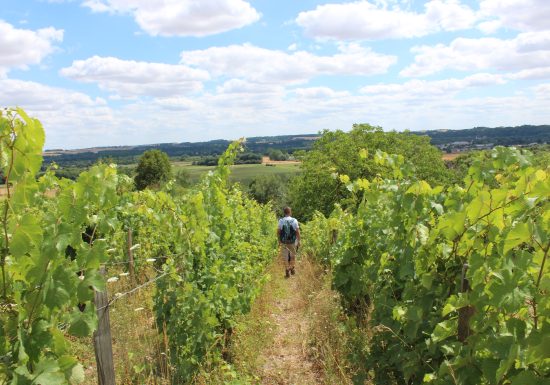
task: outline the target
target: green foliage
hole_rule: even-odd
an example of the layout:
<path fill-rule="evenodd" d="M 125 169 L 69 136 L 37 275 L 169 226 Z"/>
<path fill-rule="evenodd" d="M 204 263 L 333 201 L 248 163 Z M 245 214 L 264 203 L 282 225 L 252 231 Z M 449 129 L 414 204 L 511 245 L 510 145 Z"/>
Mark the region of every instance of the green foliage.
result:
<path fill-rule="evenodd" d="M 449 169 L 451 176 L 450 180 L 450 184 L 461 184 L 468 173 L 468 171 L 472 164 L 475 159 L 481 156 L 489 156 L 481 154 L 488 154 L 490 153 L 483 151 L 478 152 L 471 152 L 463 154 L 452 160 L 446 161 L 447 166 Z"/>
<path fill-rule="evenodd" d="M 135 183 L 138 190 L 142 190 L 148 187 L 154 186 L 158 187 L 163 183 L 167 181 L 171 178 L 171 164 L 167 154 L 159 150 L 148 150 L 140 157 L 138 165 L 136 169 Z"/>
<path fill-rule="evenodd" d="M 70 355 L 65 335 L 89 336 L 96 324 L 95 308 L 91 302 L 94 288 L 101 289 L 105 283 L 98 271 L 99 265 L 106 261 L 108 241 L 96 238 L 91 242 L 84 242 L 82 234 L 86 227 L 94 228 L 94 234 L 111 235 L 116 225 L 114 206 L 117 202 L 115 169 L 107 166 L 97 166 L 82 174 L 76 182 L 58 180 L 49 172 L 36 181 L 35 176 L 40 168 L 44 133 L 41 123 L 27 116 L 21 109 L 4 111 L 0 117 L 0 161 L 8 186 L 8 195 L 2 203 L 2 235 L 0 241 L 2 273 L 0 291 L 0 379 L 1 383 L 26 384 L 48 384 L 77 383 L 83 380 L 82 366 Z M 76 252 L 74 258 L 66 258 L 65 253 L 69 247 Z M 80 303 L 87 306 L 82 313 L 76 306 Z M 85 271 L 84 280 L 79 279 L 77 272 Z M 56 197 L 55 201 L 49 198 L 54 190 Z"/>
<path fill-rule="evenodd" d="M 291 182 L 288 177 L 283 177 L 279 175 L 274 175 L 266 174 L 264 175 L 259 175 L 251 181 L 248 187 L 248 191 L 253 198 L 258 202 L 262 204 L 266 204 L 270 202 L 275 210 L 279 212 L 286 203 L 289 186 Z"/>
<path fill-rule="evenodd" d="M 262 164 L 262 157 L 259 153 L 245 152 L 243 153 L 239 153 L 235 159 L 234 164 Z M 193 165 L 208 166 L 213 166 L 217 165 L 219 160 L 219 156 L 205 156 L 207 157 L 202 157 L 198 160 L 193 162 Z"/>
<path fill-rule="evenodd" d="M 166 331 L 178 383 L 189 383 L 206 355 L 220 357 L 225 335 L 230 335 L 235 316 L 248 311 L 264 275 L 264 268 L 277 248 L 273 230 L 275 218 L 269 207 L 259 205 L 228 184 L 229 167 L 240 148 L 240 143 L 234 143 L 220 159 L 219 167 L 208 175 L 197 187 L 173 199 L 166 191 L 134 191 L 131 177 L 117 174 L 116 167 L 99 164 L 80 174 L 76 180 L 58 179 L 50 170 L 36 180 L 40 168 L 44 133 L 41 124 L 18 110 L 3 110 L 0 119 L 0 165 L 8 186 L 8 195 L 2 202 L 0 247 L 1 253 L 0 310 L 0 384 L 75 384 L 84 381 L 83 367 L 71 353 L 71 341 L 82 338 L 88 341 L 98 324 L 93 298 L 94 290 L 104 290 L 106 281 L 99 268 L 112 265 L 125 266 L 127 230 L 133 232 L 135 265 L 138 272 L 148 263 L 154 263 L 158 275 L 156 279 L 157 288 L 154 300 L 159 329 Z"/>
<path fill-rule="evenodd" d="M 179 168 L 176 173 L 175 177 L 175 181 L 178 186 L 186 188 L 190 186 L 191 184 L 191 176 L 189 172 L 189 171 L 184 168 Z"/>
<path fill-rule="evenodd" d="M 261 154 L 249 152 L 245 152 L 237 155 L 237 157 L 234 163 L 237 164 L 261 164 L 262 162 L 262 158 Z"/>
<path fill-rule="evenodd" d="M 363 198 L 355 214 L 334 213 L 336 221 L 316 215 L 314 221 L 304 227 L 305 248 L 320 255 L 333 269 L 333 285 L 341 294 L 346 307 L 360 325 L 366 325 L 371 335 L 356 350 L 353 359 L 359 370 L 355 382 L 362 385 L 369 377 L 375 384 L 547 384 L 550 376 L 550 357 L 548 335 L 550 331 L 550 314 L 548 260 L 550 244 L 550 168 L 534 167 L 530 156 L 515 149 L 498 148 L 474 159 L 461 186 L 435 187 L 415 177 L 402 157 L 376 154 L 375 161 L 393 171 L 389 177 L 347 182 L 349 190 L 363 190 Z M 459 315 L 468 306 L 475 310 L 466 327 L 472 331 L 463 343 L 458 336 Z M 466 275 L 471 291 L 462 292 L 461 275 L 466 263 Z M 329 237 L 330 228 L 336 228 L 339 238 L 333 244 Z"/>
<path fill-rule="evenodd" d="M 289 157 L 287 153 L 283 153 L 281 150 L 277 149 L 270 149 L 267 153 L 268 157 L 269 155 L 270 160 L 277 161 L 281 161 L 288 160 Z"/>
<path fill-rule="evenodd" d="M 550 164 L 550 144 L 545 144 L 547 145 L 541 145 L 535 146 L 529 149 L 533 152 L 533 154 L 534 162 L 541 167 L 546 167 L 544 166 Z"/>
<path fill-rule="evenodd" d="M 218 168 L 204 179 L 199 186 L 186 197 L 187 204 L 180 207 L 179 217 L 185 229 L 186 250 L 166 262 L 166 270 L 171 273 L 158 284 L 159 289 L 155 304 L 159 328 L 165 327 L 170 340 L 171 355 L 177 368 L 177 379 L 184 382 L 189 381 L 203 359 L 214 349 L 223 348 L 225 341 L 224 337 L 233 329 L 235 316 L 249 311 L 252 300 L 258 292 L 265 267 L 272 258 L 276 249 L 276 240 L 273 236 L 274 216 L 270 210 L 247 198 L 238 190 L 228 187 L 229 166 L 234 162 L 240 143 L 234 143 L 220 159 Z"/>
<path fill-rule="evenodd" d="M 304 172 L 292 185 L 290 196 L 292 205 L 299 217 L 311 219 L 313 212 L 317 210 L 328 216 L 334 208 L 334 204 L 339 203 L 345 207 L 356 204 L 354 197 L 347 188 L 347 184 L 336 176 L 340 175 L 348 175 L 351 179 L 364 178 L 372 178 L 378 175 L 386 176 L 392 171 L 388 167 L 375 162 L 374 155 L 378 149 L 403 155 L 415 168 L 415 175 L 432 183 L 442 183 L 448 179 L 448 173 L 442 160 L 440 151 L 431 145 L 428 137 L 415 135 L 409 133 L 383 132 L 381 128 L 365 124 L 354 125 L 350 132 L 336 131 L 324 131 L 320 139 L 316 141 L 312 150 L 304 155 L 302 167 Z"/>

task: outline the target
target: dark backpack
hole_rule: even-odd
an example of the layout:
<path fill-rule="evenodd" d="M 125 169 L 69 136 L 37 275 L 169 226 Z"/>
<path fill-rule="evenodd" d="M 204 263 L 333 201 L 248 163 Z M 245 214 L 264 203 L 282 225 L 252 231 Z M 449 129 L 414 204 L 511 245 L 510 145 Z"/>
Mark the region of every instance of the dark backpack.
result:
<path fill-rule="evenodd" d="M 280 234 L 280 239 L 282 243 L 289 244 L 295 243 L 296 239 L 296 231 L 293 226 L 295 219 L 293 218 L 283 218 L 283 222 L 282 227 Z"/>

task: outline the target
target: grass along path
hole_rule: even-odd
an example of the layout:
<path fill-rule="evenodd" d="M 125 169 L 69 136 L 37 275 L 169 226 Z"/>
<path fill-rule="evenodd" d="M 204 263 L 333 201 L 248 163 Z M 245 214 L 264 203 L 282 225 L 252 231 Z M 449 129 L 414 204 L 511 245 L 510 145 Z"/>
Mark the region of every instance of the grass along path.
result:
<path fill-rule="evenodd" d="M 240 384 L 267 385 L 316 385 L 351 384 L 349 370 L 346 365 L 347 339 L 341 328 L 341 313 L 337 295 L 330 288 L 330 282 L 320 266 L 304 257 L 298 257 L 296 274 L 288 279 L 284 279 L 284 269 L 279 261 L 274 262 L 269 270 L 271 278 L 264 286 L 259 296 L 255 301 L 250 313 L 241 317 L 234 332 L 228 355 L 232 364 L 234 381 L 227 381 L 227 377 L 215 370 L 203 372 L 196 384 Z"/>
<path fill-rule="evenodd" d="M 321 371 L 317 368 L 310 353 L 308 340 L 310 324 L 310 320 L 307 314 L 307 304 L 302 293 L 304 277 L 304 263 L 297 265 L 297 275 L 292 276 L 288 279 L 283 278 L 283 270 L 282 266 L 275 273 L 274 278 L 281 287 L 277 295 L 272 297 L 268 321 L 273 327 L 274 335 L 270 342 L 258 355 L 259 365 L 259 376 L 262 384 L 298 385 L 315 385 L 323 383 Z"/>

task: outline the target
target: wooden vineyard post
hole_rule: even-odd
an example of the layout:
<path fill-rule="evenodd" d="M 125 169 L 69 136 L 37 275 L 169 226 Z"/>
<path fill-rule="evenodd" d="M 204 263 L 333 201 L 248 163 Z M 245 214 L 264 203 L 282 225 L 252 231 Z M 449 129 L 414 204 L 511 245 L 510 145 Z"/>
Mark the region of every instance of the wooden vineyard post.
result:
<path fill-rule="evenodd" d="M 472 332 L 469 326 L 469 322 L 475 311 L 475 308 L 471 306 L 465 306 L 458 310 L 459 315 L 458 322 L 458 340 L 463 343 L 465 342 L 468 337 L 472 334 Z M 466 273 L 469 267 L 469 264 L 464 264 L 462 269 L 461 282 L 461 292 L 464 293 L 470 291 L 469 281 L 466 277 Z"/>
<path fill-rule="evenodd" d="M 134 263 L 133 251 L 132 248 L 133 246 L 132 241 L 133 243 L 132 236 L 132 229 L 130 228 L 128 229 L 127 238 L 127 251 L 128 255 L 129 271 L 131 282 L 136 282 L 135 276 Z"/>
<path fill-rule="evenodd" d="M 106 288 L 103 292 L 95 291 L 94 302 L 97 310 L 98 324 L 97 330 L 93 333 L 93 340 L 98 376 L 98 385 L 116 385 L 115 378 L 111 333 L 110 329 L 109 306 L 108 298 Z M 105 268 L 101 267 L 101 273 L 105 275 Z"/>

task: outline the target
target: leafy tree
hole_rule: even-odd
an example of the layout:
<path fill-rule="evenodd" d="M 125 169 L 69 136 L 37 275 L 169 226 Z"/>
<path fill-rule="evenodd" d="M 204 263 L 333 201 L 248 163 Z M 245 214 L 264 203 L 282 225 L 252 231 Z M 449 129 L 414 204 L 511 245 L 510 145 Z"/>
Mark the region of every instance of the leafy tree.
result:
<path fill-rule="evenodd" d="M 148 187 L 156 186 L 160 186 L 160 184 L 169 180 L 171 176 L 171 165 L 167 154 L 159 150 L 148 150 L 141 156 L 136 171 L 135 182 L 138 190 L 142 190 Z"/>
<path fill-rule="evenodd" d="M 235 164 L 261 164 L 262 162 L 262 155 L 257 153 L 247 152 L 238 155 L 236 161 L 235 159 Z"/>
<path fill-rule="evenodd" d="M 259 175 L 251 181 L 249 185 L 249 193 L 256 201 L 263 204 L 266 204 L 271 201 L 274 209 L 279 211 L 285 205 L 288 193 L 288 188 L 289 180 L 278 175 Z"/>
<path fill-rule="evenodd" d="M 218 164 L 219 158 L 218 156 L 204 156 L 206 157 L 201 157 L 200 159 L 193 162 L 193 165 L 208 166 L 215 166 Z"/>
<path fill-rule="evenodd" d="M 363 178 L 371 179 L 377 175 L 384 177 L 390 173 L 390 169 L 375 162 L 374 157 L 376 150 L 403 155 L 415 168 L 416 176 L 431 183 L 447 183 L 450 174 L 441 158 L 441 152 L 430 144 L 430 138 L 426 136 L 415 135 L 408 132 L 401 133 L 393 132 L 383 132 L 380 127 L 374 127 L 367 124 L 355 124 L 350 132 L 323 130 L 321 138 L 314 143 L 313 149 L 305 154 L 302 165 L 303 173 L 295 179 L 291 186 L 290 197 L 293 208 L 297 215 L 306 220 L 310 219 L 314 211 L 318 210 L 328 216 L 333 209 L 335 203 L 340 202 L 344 207 L 354 204 L 353 196 L 347 188 L 348 178 L 339 176 L 347 175 L 352 180 Z"/>
<path fill-rule="evenodd" d="M 288 155 L 287 153 L 283 153 L 281 150 L 277 149 L 271 149 L 268 153 L 270 160 L 277 161 L 281 161 L 288 160 Z"/>
<path fill-rule="evenodd" d="M 261 164 L 262 160 L 261 154 L 249 152 L 240 153 L 235 160 L 234 164 Z M 208 156 L 202 157 L 198 160 L 193 162 L 193 165 L 208 166 L 217 166 L 219 161 L 219 156 L 216 155 L 212 156 Z"/>
<path fill-rule="evenodd" d="M 129 177 L 133 177 L 135 174 L 136 169 L 135 167 L 127 166 L 122 166 L 118 165 L 117 169 L 117 173 L 120 175 L 121 174 L 127 175 Z"/>

